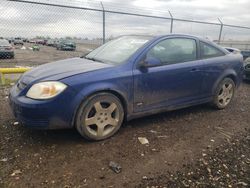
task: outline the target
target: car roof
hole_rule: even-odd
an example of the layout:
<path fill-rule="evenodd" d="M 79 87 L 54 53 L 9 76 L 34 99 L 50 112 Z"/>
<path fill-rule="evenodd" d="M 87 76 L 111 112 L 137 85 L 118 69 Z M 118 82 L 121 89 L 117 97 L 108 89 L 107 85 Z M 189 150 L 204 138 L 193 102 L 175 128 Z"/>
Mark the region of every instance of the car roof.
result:
<path fill-rule="evenodd" d="M 209 43 L 213 42 L 211 41 L 206 38 L 205 38 L 198 36 L 191 35 L 187 34 L 175 33 L 173 34 L 158 35 L 142 34 L 137 34 L 125 35 L 121 35 L 117 37 L 128 36 L 145 37 L 149 37 L 153 39 L 157 39 L 167 37 L 186 37 L 200 40 L 201 41 L 207 42 Z"/>
<path fill-rule="evenodd" d="M 2 43 L 10 45 L 8 40 L 4 39 L 0 39 L 0 44 L 2 44 Z"/>
<path fill-rule="evenodd" d="M 214 45 L 216 44 L 212 41 L 208 39 L 203 37 L 197 36 L 186 34 L 180 34 L 176 33 L 174 34 L 158 35 L 122 35 L 119 37 L 124 36 L 135 36 L 150 37 L 153 39 L 157 40 L 158 39 L 168 37 L 184 37 L 191 38 L 204 42 L 208 43 L 212 45 Z"/>
<path fill-rule="evenodd" d="M 212 43 L 212 41 L 206 38 L 199 36 L 192 35 L 188 34 L 176 33 L 172 34 L 162 35 L 156 35 L 155 38 L 171 37 L 182 37 L 186 38 L 184 37 L 190 38 L 197 39 L 204 42 L 211 43 Z"/>
<path fill-rule="evenodd" d="M 215 47 L 215 48 L 219 49 L 225 53 L 230 53 L 227 50 L 219 45 L 208 39 L 203 37 L 197 36 L 186 34 L 182 34 L 174 33 L 174 34 L 158 35 L 122 35 L 125 36 L 135 36 L 150 37 L 152 41 L 157 40 L 162 38 L 173 37 L 180 37 L 189 38 L 203 42 Z"/>

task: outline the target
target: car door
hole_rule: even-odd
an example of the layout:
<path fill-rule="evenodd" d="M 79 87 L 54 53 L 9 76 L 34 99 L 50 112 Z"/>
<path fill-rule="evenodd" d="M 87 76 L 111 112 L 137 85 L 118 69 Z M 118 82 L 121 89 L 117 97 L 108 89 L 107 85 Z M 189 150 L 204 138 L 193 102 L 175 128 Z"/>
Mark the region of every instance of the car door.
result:
<path fill-rule="evenodd" d="M 197 49 L 197 40 L 190 38 L 177 37 L 173 38 L 167 38 L 160 41 L 145 52 L 141 61 L 152 58 L 159 60 L 162 64 L 159 66 L 143 68 L 145 67 L 136 66 L 133 71 L 134 81 L 134 112 L 150 111 L 151 110 L 164 107 L 171 105 L 183 104 L 194 101 L 200 97 L 200 90 L 203 78 L 200 69 L 202 65 L 197 59 L 198 50 Z"/>

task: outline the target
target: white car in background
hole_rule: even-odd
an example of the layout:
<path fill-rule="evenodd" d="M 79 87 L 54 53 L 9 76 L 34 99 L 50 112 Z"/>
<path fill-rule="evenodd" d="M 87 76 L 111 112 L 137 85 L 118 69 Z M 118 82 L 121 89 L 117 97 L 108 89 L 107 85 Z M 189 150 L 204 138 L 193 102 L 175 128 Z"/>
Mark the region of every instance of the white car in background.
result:
<path fill-rule="evenodd" d="M 24 43 L 22 39 L 20 38 L 15 38 L 14 41 L 14 45 L 19 45 L 17 44 L 23 45 Z"/>
<path fill-rule="evenodd" d="M 231 53 L 237 54 L 241 54 L 241 50 L 240 50 L 236 48 L 228 47 L 224 47 L 225 49 Z"/>
<path fill-rule="evenodd" d="M 11 45 L 8 40 L 4 39 L 0 39 L 0 58 L 14 58 L 15 54 L 14 56 L 14 49 Z"/>

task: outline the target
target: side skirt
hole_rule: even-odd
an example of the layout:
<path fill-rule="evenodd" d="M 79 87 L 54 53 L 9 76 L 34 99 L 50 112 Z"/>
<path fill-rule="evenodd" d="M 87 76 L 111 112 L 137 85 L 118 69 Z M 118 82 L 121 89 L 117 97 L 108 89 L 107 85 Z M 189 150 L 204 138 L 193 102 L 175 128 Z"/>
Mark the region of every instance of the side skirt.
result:
<path fill-rule="evenodd" d="M 186 108 L 192 106 L 194 106 L 211 102 L 213 97 L 211 96 L 212 97 L 203 98 L 198 100 L 186 102 L 187 103 L 173 105 L 167 106 L 163 108 L 159 108 L 150 110 L 137 113 L 128 114 L 127 117 L 127 121 L 137 118 L 138 118 L 151 115 L 160 113 L 170 111 Z"/>

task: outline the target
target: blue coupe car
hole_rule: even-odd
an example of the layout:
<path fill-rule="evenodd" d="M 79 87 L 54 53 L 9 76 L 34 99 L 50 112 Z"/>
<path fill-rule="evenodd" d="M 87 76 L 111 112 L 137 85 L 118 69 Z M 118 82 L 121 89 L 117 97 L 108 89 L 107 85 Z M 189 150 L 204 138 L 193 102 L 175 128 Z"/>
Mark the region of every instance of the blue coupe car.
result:
<path fill-rule="evenodd" d="M 164 111 L 178 109 L 203 103 L 211 103 L 218 109 L 223 109 L 229 105 L 234 95 L 235 90 L 241 82 L 243 71 L 243 57 L 238 54 L 233 54 L 211 42 L 194 36 L 173 34 L 162 36 L 123 36 L 108 42 L 83 57 L 63 60 L 37 67 L 25 73 L 13 87 L 10 92 L 10 104 L 17 119 L 27 126 L 33 128 L 46 129 L 69 128 L 75 127 L 82 136 L 91 140 L 100 140 L 108 138 L 117 132 L 124 120 L 127 120 Z"/>

